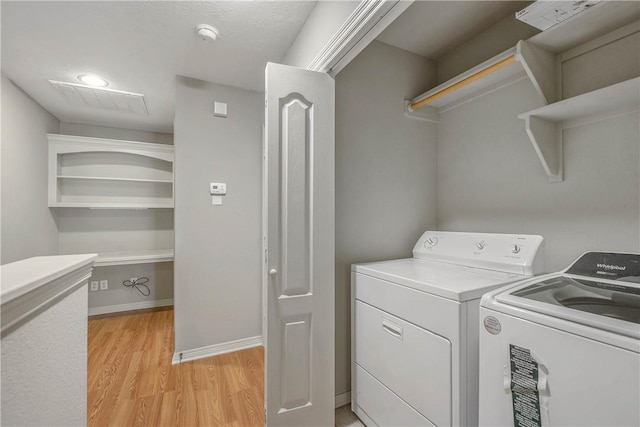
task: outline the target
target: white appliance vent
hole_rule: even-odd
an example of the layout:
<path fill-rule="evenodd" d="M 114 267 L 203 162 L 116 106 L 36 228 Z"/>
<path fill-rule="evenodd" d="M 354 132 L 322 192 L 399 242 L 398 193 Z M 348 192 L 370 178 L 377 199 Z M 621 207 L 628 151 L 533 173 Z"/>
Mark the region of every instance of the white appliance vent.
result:
<path fill-rule="evenodd" d="M 67 101 L 74 107 L 88 107 L 137 114 L 150 115 L 143 94 L 120 91 L 111 89 L 94 87 L 78 84 L 49 80 L 52 85 L 57 88 Z"/>

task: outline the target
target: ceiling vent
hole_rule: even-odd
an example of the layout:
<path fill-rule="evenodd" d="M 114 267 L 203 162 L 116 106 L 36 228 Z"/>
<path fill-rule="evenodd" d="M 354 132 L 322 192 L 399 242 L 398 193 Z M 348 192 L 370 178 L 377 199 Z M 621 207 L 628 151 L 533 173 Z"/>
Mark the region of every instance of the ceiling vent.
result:
<path fill-rule="evenodd" d="M 149 115 L 143 94 L 134 93 L 70 83 L 51 80 L 48 81 L 56 88 L 73 107 L 88 107 L 106 110 L 119 111 L 128 113 Z"/>

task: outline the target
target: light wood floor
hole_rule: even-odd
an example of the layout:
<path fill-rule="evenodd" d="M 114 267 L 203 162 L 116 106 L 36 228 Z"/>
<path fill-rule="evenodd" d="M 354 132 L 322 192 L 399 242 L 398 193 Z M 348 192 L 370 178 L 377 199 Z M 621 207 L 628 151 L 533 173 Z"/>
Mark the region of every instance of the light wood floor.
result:
<path fill-rule="evenodd" d="M 160 309 L 115 316 L 92 317 L 89 321 L 88 354 L 88 426 L 264 426 L 263 402 L 264 352 L 262 347 L 255 348 L 171 366 L 174 338 L 172 309 Z"/>

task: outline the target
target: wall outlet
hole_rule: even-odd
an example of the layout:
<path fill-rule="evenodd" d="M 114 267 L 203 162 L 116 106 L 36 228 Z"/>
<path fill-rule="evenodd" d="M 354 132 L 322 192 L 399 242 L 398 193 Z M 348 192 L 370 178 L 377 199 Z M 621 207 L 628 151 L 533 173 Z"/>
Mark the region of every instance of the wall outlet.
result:
<path fill-rule="evenodd" d="M 93 291 L 98 291 L 99 289 L 99 282 L 97 281 L 91 281 L 90 284 L 90 290 Z"/>
<path fill-rule="evenodd" d="M 100 290 L 107 290 L 108 288 L 108 280 L 101 280 L 99 284 Z"/>

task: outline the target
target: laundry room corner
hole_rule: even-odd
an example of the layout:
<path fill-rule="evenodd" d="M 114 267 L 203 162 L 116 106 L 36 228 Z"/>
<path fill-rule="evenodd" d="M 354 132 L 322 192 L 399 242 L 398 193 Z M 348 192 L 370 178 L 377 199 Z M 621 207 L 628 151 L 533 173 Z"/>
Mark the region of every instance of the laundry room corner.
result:
<path fill-rule="evenodd" d="M 560 270 L 586 251 L 608 249 L 618 251 L 638 252 L 640 248 L 640 143 L 640 120 L 637 111 L 625 111 L 606 120 L 597 117 L 571 123 L 562 131 L 563 141 L 564 181 L 555 183 L 549 182 L 525 130 L 524 122 L 515 115 L 540 107 L 540 101 L 531 82 L 526 79 L 513 82 L 441 112 L 438 130 L 438 226 L 440 230 L 508 233 L 515 232 L 542 234 L 545 238 L 545 264 L 548 271 Z M 563 98 L 573 97 L 614 83 L 640 75 L 640 35 L 632 24 L 620 29 L 615 37 L 603 37 L 558 55 L 562 79 L 558 82 Z"/>
<path fill-rule="evenodd" d="M 374 41 L 336 76 L 336 362 L 336 396 L 350 391 L 350 299 L 351 267 L 353 263 L 406 257 L 410 255 L 416 236 L 436 224 L 436 124 L 406 117 L 402 114 L 404 100 L 418 92 L 434 85 L 436 80 L 436 66 L 434 62 L 420 56 L 380 42 Z"/>

